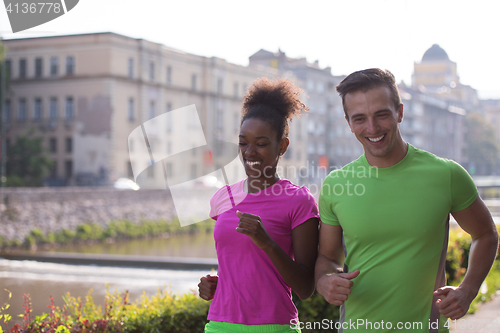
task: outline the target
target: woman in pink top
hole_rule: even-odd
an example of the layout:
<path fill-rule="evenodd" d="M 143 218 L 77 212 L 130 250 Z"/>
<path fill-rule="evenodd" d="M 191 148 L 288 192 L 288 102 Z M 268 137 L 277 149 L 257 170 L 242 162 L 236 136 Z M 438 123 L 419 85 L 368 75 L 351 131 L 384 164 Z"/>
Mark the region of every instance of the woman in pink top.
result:
<path fill-rule="evenodd" d="M 211 217 L 216 220 L 214 235 L 219 265 L 218 276 L 207 276 L 202 278 L 199 287 L 200 297 L 207 300 L 213 299 L 208 314 L 209 323 L 205 327 L 206 333 L 219 332 L 301 332 L 291 328 L 291 323 L 297 322 L 298 317 L 297 310 L 292 301 L 291 289 L 302 299 L 310 297 L 314 290 L 314 266 L 317 254 L 319 214 L 315 200 L 306 187 L 299 187 L 277 175 L 278 162 L 289 146 L 288 132 L 291 119 L 307 109 L 300 99 L 301 90 L 289 80 L 280 79 L 273 81 L 263 78 L 255 81 L 244 98 L 239 137 L 239 151 L 248 178 L 229 186 L 221 188 L 211 199 Z"/>

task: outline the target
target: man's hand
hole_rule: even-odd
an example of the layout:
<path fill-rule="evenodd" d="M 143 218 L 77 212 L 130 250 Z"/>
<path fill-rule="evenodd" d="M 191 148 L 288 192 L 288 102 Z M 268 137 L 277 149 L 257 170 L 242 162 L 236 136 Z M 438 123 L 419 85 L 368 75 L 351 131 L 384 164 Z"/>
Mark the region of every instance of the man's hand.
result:
<path fill-rule="evenodd" d="M 200 283 L 198 284 L 199 292 L 199 296 L 203 299 L 208 300 L 206 301 L 213 299 L 216 289 L 218 280 L 218 276 L 216 276 L 206 275 L 200 279 Z"/>
<path fill-rule="evenodd" d="M 436 302 L 439 311 L 444 317 L 449 318 L 453 320 L 458 319 L 464 316 L 467 312 L 471 303 L 475 296 L 461 287 L 457 287 L 445 286 L 434 291 L 434 296 L 440 297 Z"/>
<path fill-rule="evenodd" d="M 259 216 L 247 213 L 243 213 L 237 210 L 237 215 L 240 220 L 236 229 L 236 231 L 244 234 L 250 237 L 254 244 L 260 248 L 264 251 L 271 246 L 274 242 L 265 229 Z"/>
<path fill-rule="evenodd" d="M 348 298 L 348 296 L 351 292 L 351 288 L 354 284 L 352 280 L 358 276 L 361 271 L 357 270 L 356 271 L 348 273 L 327 274 L 318 279 L 317 286 L 316 285 L 317 290 L 325 299 L 328 303 L 339 306 L 343 304 Z"/>

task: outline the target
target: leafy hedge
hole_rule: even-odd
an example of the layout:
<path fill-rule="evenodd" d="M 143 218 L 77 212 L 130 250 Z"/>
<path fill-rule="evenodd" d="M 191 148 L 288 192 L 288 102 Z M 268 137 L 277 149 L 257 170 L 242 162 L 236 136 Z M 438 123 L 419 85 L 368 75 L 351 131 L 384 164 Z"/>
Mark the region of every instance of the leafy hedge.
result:
<path fill-rule="evenodd" d="M 7 302 L 0 310 L 0 318 L 8 332 L 24 332 L 85 333 L 129 332 L 134 333 L 162 332 L 185 333 L 202 332 L 205 324 L 210 303 L 203 300 L 194 294 L 174 295 L 166 290 L 159 290 L 156 294 L 149 297 L 144 294 L 137 301 L 129 302 L 127 292 L 123 293 L 116 291 L 114 293 L 106 292 L 104 308 L 94 303 L 91 291 L 83 300 L 68 295 L 64 297 L 65 305 L 61 308 L 55 307 L 51 299 L 50 313 L 31 319 L 31 307 L 29 296 L 25 295 L 25 313 L 21 315 L 23 319 L 23 325 L 7 326 L 11 318 L 1 314 L 8 306 Z M 450 285 L 458 285 L 463 277 L 467 268 L 468 256 L 471 242 L 469 236 L 462 231 L 452 230 L 450 236 L 446 266 L 446 274 Z M 306 300 L 294 299 L 299 312 L 299 318 L 301 322 L 320 322 L 324 319 L 336 321 L 339 315 L 339 308 L 325 302 L 321 295 L 315 293 L 312 297 Z M 500 262 L 497 258 L 486 280 L 487 291 L 479 293 L 471 306 L 470 312 L 475 312 L 478 303 L 488 300 L 500 286 Z M 320 330 L 310 330 L 304 329 L 303 333 L 323 332 Z M 4 332 L 0 326 L 0 333 Z"/>
<path fill-rule="evenodd" d="M 448 247 L 446 263 L 446 270 L 447 284 L 450 285 L 458 286 L 462 280 L 468 267 L 469 255 L 471 244 L 471 240 L 470 236 L 460 229 L 458 227 L 457 230 L 452 230 L 450 233 L 450 237 Z M 480 304 L 489 300 L 493 297 L 498 289 L 500 289 L 500 250 L 483 285 L 485 288 L 481 290 L 471 304 L 469 311 L 469 313 L 473 313 L 477 311 Z M 497 229 L 500 235 L 500 226 L 497 225 Z"/>
<path fill-rule="evenodd" d="M 51 297 L 50 312 L 32 319 L 30 315 L 31 311 L 31 303 L 29 296 L 25 295 L 25 313 L 20 315 L 23 319 L 23 325 L 17 324 L 10 328 L 8 324 L 11 318 L 0 314 L 0 320 L 3 319 L 7 332 L 40 333 L 46 332 L 69 333 L 98 333 L 125 332 L 129 333 L 162 332 L 183 333 L 202 332 L 207 318 L 209 303 L 192 294 L 174 295 L 166 290 L 158 290 L 156 295 L 148 297 L 144 294 L 137 300 L 129 303 L 127 291 L 123 294 L 117 291 L 113 293 L 106 292 L 104 307 L 96 305 L 93 299 L 91 290 L 83 302 L 81 298 L 72 297 L 69 293 L 64 297 L 65 305 L 61 308 L 55 306 Z M 4 331 L 0 328 L 0 333 Z"/>
<path fill-rule="evenodd" d="M 86 223 L 78 226 L 75 230 L 65 229 L 55 232 L 44 233 L 41 229 L 35 228 L 25 237 L 24 241 L 16 240 L 4 240 L 0 236 L 0 247 L 4 249 L 7 248 L 35 248 L 41 246 L 52 247 L 60 244 L 79 243 L 97 241 L 104 241 L 110 239 L 131 239 L 145 237 L 155 237 L 165 234 L 176 234 L 191 233 L 199 231 L 204 231 L 208 232 L 212 231 L 215 223 L 212 219 L 190 225 L 182 228 L 178 220 L 168 221 L 144 221 L 136 223 L 125 220 L 116 220 L 109 223 L 106 227 L 93 223 Z"/>

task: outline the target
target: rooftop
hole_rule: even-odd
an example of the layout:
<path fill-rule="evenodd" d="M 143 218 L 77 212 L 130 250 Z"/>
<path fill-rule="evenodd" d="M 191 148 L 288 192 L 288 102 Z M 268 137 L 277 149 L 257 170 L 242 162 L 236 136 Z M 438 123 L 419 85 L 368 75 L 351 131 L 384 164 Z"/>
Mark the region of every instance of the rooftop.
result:
<path fill-rule="evenodd" d="M 438 44 L 435 44 L 425 52 L 422 58 L 422 62 L 435 61 L 449 61 L 449 58 L 445 50 L 441 48 Z"/>

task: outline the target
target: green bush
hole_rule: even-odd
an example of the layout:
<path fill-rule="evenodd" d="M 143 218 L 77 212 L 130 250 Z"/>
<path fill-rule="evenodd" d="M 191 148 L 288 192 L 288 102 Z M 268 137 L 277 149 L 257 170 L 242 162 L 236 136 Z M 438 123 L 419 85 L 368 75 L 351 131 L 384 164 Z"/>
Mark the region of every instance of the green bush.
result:
<path fill-rule="evenodd" d="M 98 240 L 103 239 L 103 235 L 105 234 L 104 230 L 100 225 L 92 223 L 87 223 L 89 224 L 83 224 L 77 227 L 75 236 L 77 240 L 87 241 L 88 240 Z"/>
<path fill-rule="evenodd" d="M 165 292 L 158 292 L 155 296 L 147 297 L 143 295 L 140 301 L 131 304 L 123 318 L 124 326 L 124 332 L 134 333 L 151 332 L 166 332 L 179 333 L 202 332 L 207 321 L 209 303 L 192 294 L 186 294 L 178 296 Z"/>
<path fill-rule="evenodd" d="M 72 230 L 67 229 L 63 229 L 55 233 L 54 236 L 55 242 L 59 244 L 66 244 L 70 243 L 74 240 L 76 236 L 76 232 Z"/>
<path fill-rule="evenodd" d="M 339 307 L 331 304 L 325 301 L 322 295 L 321 295 L 316 291 L 311 297 L 305 300 L 300 300 L 294 293 L 294 302 L 297 308 L 299 315 L 299 321 L 304 323 L 308 323 L 321 322 L 325 319 L 331 320 L 336 323 L 339 319 Z M 306 328 L 301 330 L 304 333 L 332 332 L 332 330 L 322 330 L 308 329 Z"/>
<path fill-rule="evenodd" d="M 450 230 L 446 261 L 446 276 L 447 284 L 456 286 L 460 283 L 466 271 L 468 263 L 468 259 L 471 243 L 471 239 L 469 235 L 459 229 Z"/>
<path fill-rule="evenodd" d="M 24 320 L 22 325 L 16 325 L 9 330 L 8 321 L 12 318 L 3 321 L 8 332 L 24 332 L 29 333 L 33 332 L 100 333 L 122 332 L 133 333 L 161 332 L 182 333 L 202 332 L 207 321 L 208 308 L 210 303 L 203 300 L 193 294 L 175 295 L 167 290 L 158 290 L 156 295 L 148 297 L 143 294 L 140 299 L 129 303 L 127 291 L 123 294 L 117 291 L 113 293 L 106 292 L 104 307 L 96 305 L 93 299 L 91 290 L 84 300 L 73 297 L 68 293 L 64 298 L 65 305 L 61 308 L 54 306 L 53 299 L 50 299 L 50 313 L 39 316 L 31 320 L 30 316 L 31 310 L 31 299 L 25 295 L 25 312 L 22 316 Z"/>
<path fill-rule="evenodd" d="M 31 319 L 28 311 L 31 307 L 29 297 L 25 297 L 24 327 L 19 325 L 11 330 L 6 326 L 8 332 L 28 332 L 96 333 L 119 332 L 135 333 L 164 332 L 183 333 L 202 332 L 207 320 L 209 303 L 192 294 L 174 295 L 166 290 L 159 290 L 156 294 L 148 297 L 144 294 L 137 301 L 129 302 L 127 292 L 106 293 L 104 308 L 96 305 L 90 291 L 83 301 L 68 294 L 64 299 L 65 305 L 61 308 L 55 307 L 51 298 L 50 313 Z M 448 284 L 458 285 L 465 274 L 471 242 L 469 235 L 459 229 L 451 230 L 447 256 L 446 269 Z M 339 307 L 327 303 L 321 295 L 316 292 L 308 300 L 300 300 L 294 294 L 294 301 L 298 309 L 300 322 L 321 322 L 326 319 L 336 322 L 339 317 Z M 124 221 L 115 221 L 105 230 L 101 230 L 102 237 L 117 237 L 121 235 L 145 235 L 182 230 L 176 223 L 161 222 L 159 223 L 145 222 L 139 225 Z M 473 312 L 478 308 L 478 304 L 491 298 L 500 286 L 500 261 L 498 257 L 485 281 L 487 289 L 481 291 L 471 305 L 469 312 Z M 80 237 L 99 230 L 95 225 L 88 225 L 78 229 L 76 233 L 66 233 L 62 232 L 54 234 L 55 239 L 62 238 L 67 239 L 80 233 Z M 47 239 L 37 230 L 29 234 L 30 240 Z M 329 332 L 333 331 L 306 329 L 303 333 Z M 211 226 L 206 224 L 200 224 L 198 231 Z M 9 321 L 2 317 L 5 326 Z"/>
<path fill-rule="evenodd" d="M 132 239 L 146 237 L 156 237 L 165 234 L 182 234 L 198 232 L 212 232 L 214 225 L 214 221 L 205 221 L 193 224 L 186 227 L 181 227 L 178 220 L 168 221 L 143 221 L 139 223 L 135 223 L 124 220 L 116 220 L 109 223 L 106 228 L 94 223 L 87 223 L 79 225 L 75 230 L 63 229 L 54 233 L 50 232 L 46 234 L 39 228 L 34 228 L 25 238 L 23 242 L 17 239 L 9 240 L 5 240 L 0 237 L 0 247 L 4 248 L 9 248 L 18 247 L 23 245 L 27 248 L 35 248 L 39 245 L 45 245 L 66 244 L 76 242 L 103 241 L 110 238 L 115 239 Z"/>

